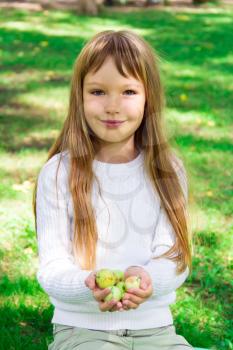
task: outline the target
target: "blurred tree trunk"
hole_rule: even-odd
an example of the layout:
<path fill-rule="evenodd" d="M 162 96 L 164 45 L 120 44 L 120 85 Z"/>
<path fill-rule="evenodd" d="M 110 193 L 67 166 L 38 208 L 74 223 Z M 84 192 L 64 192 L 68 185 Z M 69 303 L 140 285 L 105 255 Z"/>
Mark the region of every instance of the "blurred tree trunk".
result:
<path fill-rule="evenodd" d="M 169 0 L 147 0 L 146 2 L 146 6 L 153 5 L 157 4 L 164 3 L 165 6 L 168 2 L 169 4 Z"/>
<path fill-rule="evenodd" d="M 114 1 L 112 0 L 105 0 L 104 4 L 107 6 L 113 6 L 114 5 Z"/>
<path fill-rule="evenodd" d="M 99 11 L 98 5 L 96 0 L 78 0 L 77 6 L 78 8 L 78 12 L 84 14 L 93 15 L 97 15 Z"/>
<path fill-rule="evenodd" d="M 208 0 L 193 0 L 193 4 L 202 4 L 208 2 Z"/>

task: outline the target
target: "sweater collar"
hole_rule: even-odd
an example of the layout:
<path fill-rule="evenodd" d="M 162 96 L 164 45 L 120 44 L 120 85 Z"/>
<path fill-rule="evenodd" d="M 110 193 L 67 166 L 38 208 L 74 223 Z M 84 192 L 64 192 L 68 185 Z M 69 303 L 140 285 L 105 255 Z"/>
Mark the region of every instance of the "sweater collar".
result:
<path fill-rule="evenodd" d="M 101 173 L 102 175 L 106 174 L 110 175 L 111 173 L 113 177 L 116 175 L 128 175 L 132 173 L 137 169 L 143 164 L 143 152 L 140 148 L 138 156 L 132 160 L 128 162 L 122 163 L 109 163 L 100 161 L 96 159 L 93 160 L 93 170 L 97 172 L 97 173 Z"/>

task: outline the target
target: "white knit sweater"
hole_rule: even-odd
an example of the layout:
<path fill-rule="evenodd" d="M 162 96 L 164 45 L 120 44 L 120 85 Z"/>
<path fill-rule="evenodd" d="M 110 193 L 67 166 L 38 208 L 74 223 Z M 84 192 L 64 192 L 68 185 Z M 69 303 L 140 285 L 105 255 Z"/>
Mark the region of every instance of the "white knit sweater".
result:
<path fill-rule="evenodd" d="M 160 198 L 153 190 L 143 168 L 144 156 L 142 150 L 134 160 L 124 163 L 107 163 L 94 160 L 92 168 L 100 181 L 103 201 L 99 194 L 97 183 L 94 182 L 92 190 L 92 202 L 95 213 L 98 233 L 96 270 L 103 268 L 120 269 L 124 270 L 130 266 L 142 266 L 151 276 L 153 283 L 153 295 L 136 309 L 119 312 L 101 312 L 91 290 L 83 283 L 91 271 L 81 269 L 74 259 L 72 252 L 72 240 L 74 231 L 72 198 L 68 188 L 69 154 L 66 150 L 63 155 L 58 174 L 58 198 L 56 194 L 56 186 L 55 179 L 60 153 L 54 156 L 44 165 L 39 173 L 37 195 L 37 223 L 36 227 L 38 240 L 39 266 L 37 273 L 37 278 L 43 290 L 47 293 L 54 308 L 52 323 L 56 323 L 85 328 L 102 330 L 139 329 L 162 327 L 173 323 L 173 319 L 169 305 L 175 302 L 176 296 L 175 290 L 180 287 L 189 275 L 189 269 L 177 276 L 175 272 L 176 264 L 167 258 L 152 259 L 166 251 L 173 245 L 175 237 L 173 229 L 164 210 L 160 205 Z M 187 200 L 188 195 L 186 173 L 181 162 L 180 168 L 176 168 Z"/>

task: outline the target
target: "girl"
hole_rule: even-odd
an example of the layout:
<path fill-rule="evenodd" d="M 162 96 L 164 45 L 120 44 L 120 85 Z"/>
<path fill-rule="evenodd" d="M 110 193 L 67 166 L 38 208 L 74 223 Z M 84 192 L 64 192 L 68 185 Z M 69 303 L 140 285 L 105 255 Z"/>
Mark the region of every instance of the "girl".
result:
<path fill-rule="evenodd" d="M 191 271 L 191 254 L 187 207 L 188 199 L 186 172 L 182 162 L 169 145 L 163 125 L 162 114 L 165 103 L 159 73 L 157 55 L 145 40 L 129 30 L 107 30 L 97 34 L 84 46 L 75 63 L 71 87 L 68 115 L 59 136 L 50 150 L 47 160 L 38 175 L 33 201 L 39 253 L 39 266 L 37 277 L 41 286 L 49 296 L 54 308 L 52 323 L 54 340 L 49 346 L 50 350 L 74 349 L 93 350 L 95 346 L 107 350 L 121 350 L 125 349 L 146 350 L 152 349 L 177 350 L 192 349 L 191 345 L 181 336 L 176 333 L 169 305 L 175 302 L 176 296 L 175 290 L 183 284 Z M 122 301 L 105 302 L 104 298 L 110 293 L 109 288 L 99 289 L 95 282 L 96 271 L 102 268 L 121 269 L 126 277 L 136 275 L 141 277 L 141 287 L 127 291 Z"/>

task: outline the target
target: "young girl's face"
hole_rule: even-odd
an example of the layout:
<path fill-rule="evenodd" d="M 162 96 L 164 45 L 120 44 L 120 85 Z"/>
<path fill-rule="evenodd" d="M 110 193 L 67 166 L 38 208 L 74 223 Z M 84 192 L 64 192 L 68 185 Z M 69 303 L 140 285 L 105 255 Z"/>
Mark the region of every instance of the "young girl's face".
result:
<path fill-rule="evenodd" d="M 112 58 L 108 57 L 98 71 L 94 74 L 90 72 L 84 78 L 83 90 L 84 110 L 86 122 L 95 135 L 104 143 L 112 144 L 116 142 L 123 145 L 126 141 L 128 145 L 132 140 L 132 148 L 134 144 L 134 134 L 140 125 L 143 119 L 145 102 L 145 92 L 143 83 L 131 76 L 126 78 L 119 73 Z M 110 128 L 103 122 L 107 120 L 124 121 L 118 127 Z"/>

